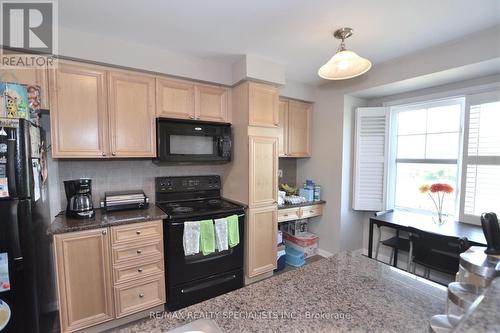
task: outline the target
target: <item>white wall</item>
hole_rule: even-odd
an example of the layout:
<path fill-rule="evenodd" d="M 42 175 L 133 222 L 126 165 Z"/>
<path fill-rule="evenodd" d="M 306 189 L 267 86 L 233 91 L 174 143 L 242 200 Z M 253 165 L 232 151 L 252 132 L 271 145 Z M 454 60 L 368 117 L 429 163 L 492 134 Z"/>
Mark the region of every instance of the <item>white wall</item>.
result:
<path fill-rule="evenodd" d="M 500 58 L 500 25 L 479 34 L 468 36 L 460 40 L 430 48 L 383 64 L 377 65 L 365 75 L 351 80 L 328 82 L 317 88 L 313 121 L 313 139 L 312 144 L 313 158 L 301 160 L 297 164 L 298 180 L 312 178 L 322 185 L 322 196 L 327 202 L 324 216 L 313 224 L 311 230 L 320 236 L 320 249 L 335 252 L 355 245 L 360 240 L 356 239 L 340 243 L 340 239 L 350 232 L 350 228 L 358 223 L 360 217 L 358 213 L 350 214 L 346 207 L 349 207 L 350 193 L 343 195 L 343 191 L 350 189 L 350 168 L 343 159 L 343 151 L 350 145 L 345 142 L 353 128 L 344 117 L 346 107 L 345 95 L 363 96 L 363 93 L 373 88 L 418 78 L 425 78 L 428 83 L 427 89 L 435 85 L 434 76 L 441 76 L 448 71 L 456 72 L 456 68 L 478 64 Z M 413 80 L 416 85 L 405 84 L 405 92 L 416 90 L 422 80 Z M 468 78 L 472 73 L 468 72 Z M 362 244 L 366 244 L 365 238 Z"/>

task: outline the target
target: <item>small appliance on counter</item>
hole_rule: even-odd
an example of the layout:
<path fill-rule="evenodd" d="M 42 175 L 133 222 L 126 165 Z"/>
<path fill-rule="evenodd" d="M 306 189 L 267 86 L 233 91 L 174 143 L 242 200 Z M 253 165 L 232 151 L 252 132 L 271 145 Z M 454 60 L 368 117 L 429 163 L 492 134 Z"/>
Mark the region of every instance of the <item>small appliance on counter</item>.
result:
<path fill-rule="evenodd" d="M 101 201 L 101 206 L 106 212 L 133 209 L 144 209 L 148 207 L 149 203 L 149 199 L 146 195 L 142 190 L 132 190 L 128 191 L 119 191 L 105 192 L 104 197 Z"/>
<path fill-rule="evenodd" d="M 64 181 L 64 185 L 66 194 L 67 202 L 66 215 L 77 218 L 92 218 L 95 214 L 92 201 L 91 188 L 91 179 L 87 178 L 80 178 L 80 179 Z"/>

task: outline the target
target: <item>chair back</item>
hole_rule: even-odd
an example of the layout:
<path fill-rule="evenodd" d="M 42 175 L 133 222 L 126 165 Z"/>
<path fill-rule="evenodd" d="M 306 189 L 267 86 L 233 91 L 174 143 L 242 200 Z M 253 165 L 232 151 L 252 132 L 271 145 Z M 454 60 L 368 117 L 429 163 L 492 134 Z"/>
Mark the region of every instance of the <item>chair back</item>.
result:
<path fill-rule="evenodd" d="M 461 238 L 457 237 L 441 235 L 422 231 L 417 229 L 409 230 L 410 234 L 410 241 L 412 242 L 413 254 L 416 257 L 422 257 L 436 252 L 458 258 L 460 254 L 466 251 L 470 246 L 468 239 L 465 237 Z"/>

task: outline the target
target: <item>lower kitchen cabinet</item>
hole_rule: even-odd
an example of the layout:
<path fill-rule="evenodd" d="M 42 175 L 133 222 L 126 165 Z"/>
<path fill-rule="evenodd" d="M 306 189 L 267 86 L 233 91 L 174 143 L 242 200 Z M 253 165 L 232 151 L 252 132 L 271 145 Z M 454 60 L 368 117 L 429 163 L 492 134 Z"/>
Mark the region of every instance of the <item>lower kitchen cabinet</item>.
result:
<path fill-rule="evenodd" d="M 246 246 L 246 275 L 251 278 L 267 272 L 271 272 L 276 268 L 277 262 L 276 258 L 277 232 L 277 207 L 275 205 L 261 208 L 249 208 L 247 228 L 246 233 L 247 237 Z"/>
<path fill-rule="evenodd" d="M 109 236 L 108 229 L 96 229 L 86 231 L 63 234 L 54 236 L 54 243 L 56 263 L 61 332 L 70 332 L 114 319 L 114 306 L 111 274 Z"/>
<path fill-rule="evenodd" d="M 166 303 L 162 221 L 153 221 L 92 230 L 59 234 L 54 236 L 61 331 L 65 333 L 97 325 L 117 318 L 121 318 Z"/>

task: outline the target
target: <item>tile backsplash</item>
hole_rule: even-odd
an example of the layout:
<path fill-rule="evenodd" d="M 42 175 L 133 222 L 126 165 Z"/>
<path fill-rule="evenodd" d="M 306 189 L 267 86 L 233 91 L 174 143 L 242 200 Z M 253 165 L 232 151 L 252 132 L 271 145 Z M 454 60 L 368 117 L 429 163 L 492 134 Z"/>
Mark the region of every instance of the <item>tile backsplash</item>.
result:
<path fill-rule="evenodd" d="M 65 209 L 66 205 L 66 199 L 63 181 L 73 179 L 86 177 L 92 179 L 92 193 L 93 203 L 95 207 L 99 207 L 101 198 L 106 191 L 142 189 L 150 199 L 150 202 L 154 202 L 154 178 L 160 176 L 210 175 L 212 174 L 223 175 L 225 170 L 230 164 L 199 165 L 182 165 L 160 166 L 155 164 L 150 160 L 137 160 L 95 160 L 90 161 L 72 160 L 59 160 L 58 162 L 61 198 L 61 210 Z"/>

